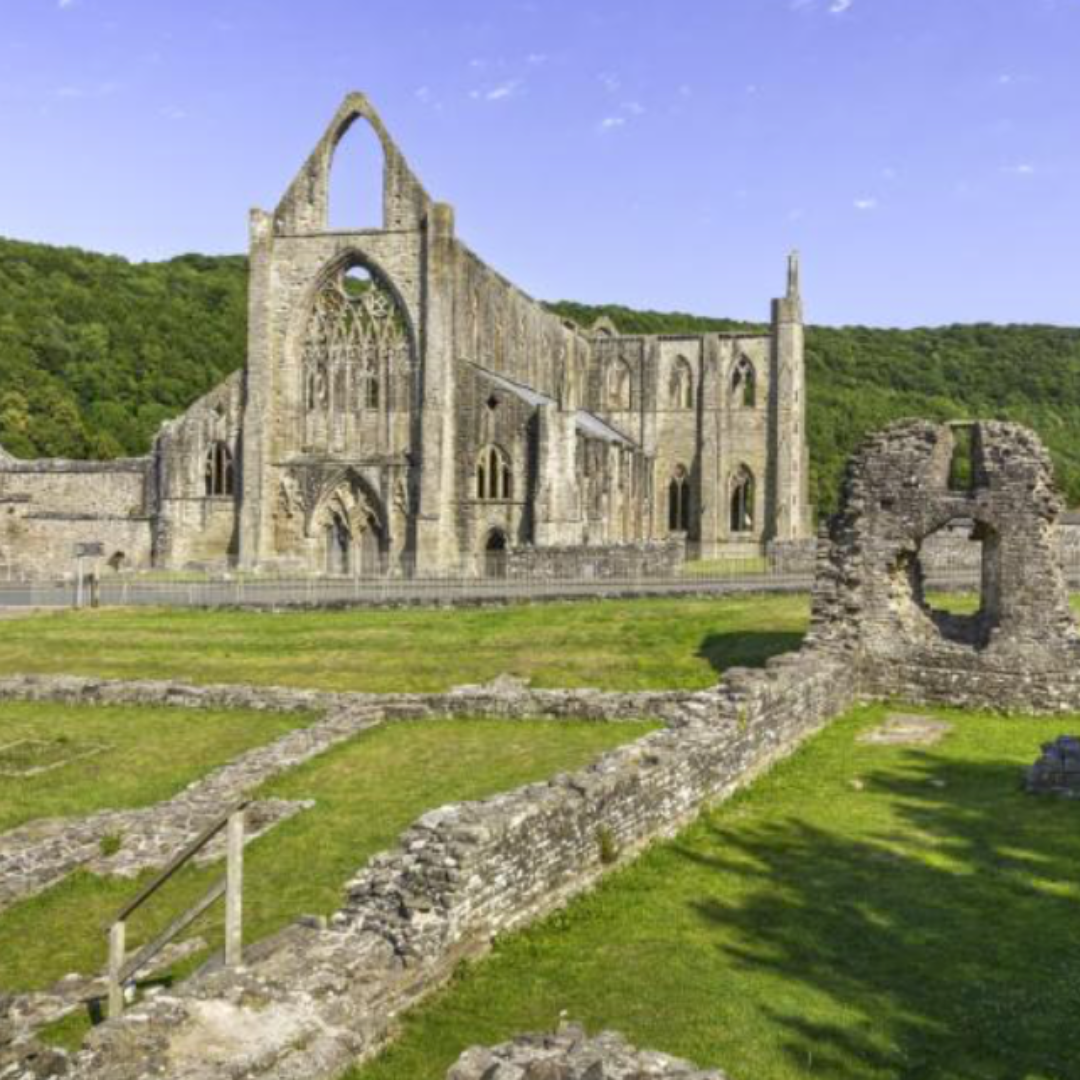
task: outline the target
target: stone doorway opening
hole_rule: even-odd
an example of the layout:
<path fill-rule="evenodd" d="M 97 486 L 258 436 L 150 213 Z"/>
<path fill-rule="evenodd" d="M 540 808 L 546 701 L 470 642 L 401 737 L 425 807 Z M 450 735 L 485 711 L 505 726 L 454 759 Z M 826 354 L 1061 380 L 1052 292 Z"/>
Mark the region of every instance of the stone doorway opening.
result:
<path fill-rule="evenodd" d="M 506 577 L 507 569 L 507 556 L 508 541 L 506 533 L 500 527 L 490 530 L 485 543 L 483 557 L 484 574 L 488 577 L 502 578 Z"/>

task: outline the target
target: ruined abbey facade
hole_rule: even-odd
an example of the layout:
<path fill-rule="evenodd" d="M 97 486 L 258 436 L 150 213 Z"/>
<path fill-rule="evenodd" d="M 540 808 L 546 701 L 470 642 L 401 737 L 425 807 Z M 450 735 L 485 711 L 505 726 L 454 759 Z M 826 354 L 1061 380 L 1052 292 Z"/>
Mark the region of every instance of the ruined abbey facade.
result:
<path fill-rule="evenodd" d="M 490 553 L 523 548 L 614 548 L 684 537 L 704 553 L 760 551 L 764 544 L 798 542 L 811 534 L 806 443 L 803 329 L 797 259 L 790 261 L 786 296 L 774 301 L 769 332 L 650 336 L 620 334 L 607 320 L 585 328 L 551 313 L 490 268 L 456 237 L 453 207 L 430 199 L 364 96 L 350 94 L 273 213 L 252 211 L 250 229 L 248 364 L 162 429 L 147 457 L 110 462 L 20 461 L 0 453 L 0 568 L 20 575 L 68 570 L 74 543 L 101 543 L 103 559 L 122 567 L 242 567 L 336 573 L 482 570 Z M 336 147 L 351 124 L 370 123 L 384 151 L 382 228 L 334 232 L 327 223 L 330 173 Z"/>

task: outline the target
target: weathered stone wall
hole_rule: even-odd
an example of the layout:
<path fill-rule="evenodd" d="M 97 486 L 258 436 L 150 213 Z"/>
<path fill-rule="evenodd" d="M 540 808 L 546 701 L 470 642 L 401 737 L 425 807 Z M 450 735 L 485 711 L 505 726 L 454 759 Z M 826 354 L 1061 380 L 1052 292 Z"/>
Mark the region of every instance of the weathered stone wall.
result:
<path fill-rule="evenodd" d="M 907 420 L 870 438 L 848 464 L 840 512 L 832 519 L 820 551 L 809 642 L 847 656 L 860 667 L 866 692 L 914 700 L 1036 712 L 1073 711 L 1080 706 L 1080 635 L 1071 612 L 1061 563 L 1058 527 L 1062 501 L 1054 483 L 1049 455 L 1033 432 L 1014 424 L 984 421 L 968 427 Z M 981 548 L 981 607 L 968 617 L 933 610 L 926 600 L 921 552 L 925 541 L 956 520 L 971 521 Z M 956 439 L 971 439 L 972 481 L 962 489 L 949 481 Z"/>
<path fill-rule="evenodd" d="M 145 568 L 151 566 L 152 532 L 149 508 L 153 500 L 153 474 L 151 458 L 123 459 L 112 462 L 85 462 L 56 459 L 24 461 L 8 457 L 0 463 L 0 576 L 16 578 L 51 578 L 73 573 L 75 543 L 100 542 L 106 546 L 102 562 L 120 552 L 126 568 Z"/>
<path fill-rule="evenodd" d="M 544 580 L 556 580 L 562 578 L 621 579 L 652 576 L 671 577 L 681 569 L 685 560 L 686 543 L 680 535 L 662 541 L 606 545 L 591 547 L 527 547 L 510 549 L 506 554 L 505 571 L 508 577 L 518 576 Z"/>

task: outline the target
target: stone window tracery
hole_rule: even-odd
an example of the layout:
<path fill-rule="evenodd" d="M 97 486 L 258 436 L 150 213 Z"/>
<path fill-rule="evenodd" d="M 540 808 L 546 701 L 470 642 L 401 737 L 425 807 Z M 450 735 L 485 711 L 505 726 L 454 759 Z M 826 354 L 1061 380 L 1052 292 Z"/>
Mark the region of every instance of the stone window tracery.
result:
<path fill-rule="evenodd" d="M 332 277 L 317 294 L 308 323 L 302 358 L 305 409 L 311 414 L 356 414 L 408 408 L 411 389 L 411 355 L 406 324 L 396 299 L 376 277 L 344 269 Z"/>
<path fill-rule="evenodd" d="M 751 408 L 756 407 L 757 387 L 756 372 L 753 363 L 744 355 L 739 360 L 734 369 L 731 382 L 731 395 L 733 404 L 740 407 Z"/>
<path fill-rule="evenodd" d="M 498 446 L 490 445 L 481 450 L 477 460 L 476 473 L 476 497 L 483 501 L 510 500 L 513 496 L 513 472 L 509 457 Z"/>
<path fill-rule="evenodd" d="M 694 389 L 693 374 L 689 361 L 683 357 L 679 357 L 673 366 L 669 390 L 670 406 L 677 409 L 692 409 L 694 405 Z"/>
<path fill-rule="evenodd" d="M 232 452 L 225 440 L 216 440 L 207 452 L 204 473 L 206 496 L 225 496 L 234 494 L 234 468 Z"/>

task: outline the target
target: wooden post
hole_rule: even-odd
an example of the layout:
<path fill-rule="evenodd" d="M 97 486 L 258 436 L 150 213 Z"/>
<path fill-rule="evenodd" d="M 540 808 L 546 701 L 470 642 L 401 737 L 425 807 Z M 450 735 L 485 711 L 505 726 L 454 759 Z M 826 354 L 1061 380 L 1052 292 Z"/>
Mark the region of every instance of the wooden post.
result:
<path fill-rule="evenodd" d="M 125 951 L 126 923 L 121 920 L 112 924 L 109 933 L 108 996 L 108 1015 L 110 1019 L 118 1017 L 122 1014 L 124 1006 L 124 990 L 121 980 L 121 973 L 124 965 Z"/>
<path fill-rule="evenodd" d="M 225 952 L 225 962 L 227 966 L 239 966 L 242 962 L 242 897 L 244 829 L 244 812 L 241 808 L 229 816 L 227 828 L 226 909 Z"/>

